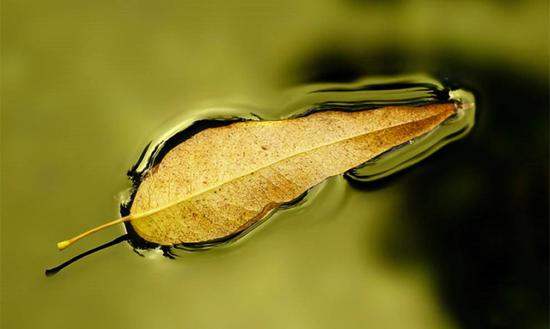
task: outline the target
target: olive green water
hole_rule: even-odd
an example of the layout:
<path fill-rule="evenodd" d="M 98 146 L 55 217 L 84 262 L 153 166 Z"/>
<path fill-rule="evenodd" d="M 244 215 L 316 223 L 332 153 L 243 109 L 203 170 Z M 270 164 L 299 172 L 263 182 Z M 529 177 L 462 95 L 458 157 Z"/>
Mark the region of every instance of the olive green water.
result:
<path fill-rule="evenodd" d="M 60 253 L 54 243 L 118 216 L 119 193 L 129 188 L 125 174 L 145 146 L 167 124 L 194 108 L 272 104 L 252 111 L 268 116 L 279 116 L 282 91 L 298 83 L 352 79 L 366 74 L 443 71 L 471 73 L 454 74 L 472 84 L 480 67 L 496 62 L 520 72 L 525 82 L 546 81 L 547 31 L 547 3 L 533 0 L 512 8 L 494 1 L 487 4 L 423 1 L 416 4 L 349 1 L 305 1 L 259 2 L 234 1 L 149 3 L 137 2 L 3 1 L 2 6 L 1 328 L 7 328 L 363 328 L 461 328 L 468 319 L 442 290 L 445 265 L 420 256 L 396 267 L 398 257 L 386 251 L 384 242 L 390 232 L 403 230 L 401 218 L 423 220 L 408 214 L 414 211 L 408 199 L 414 190 L 410 176 L 420 172 L 425 182 L 437 181 L 438 168 L 467 167 L 466 153 L 451 147 L 440 162 L 416 166 L 380 189 L 354 188 L 342 177 L 332 178 L 314 190 L 302 206 L 280 212 L 237 244 L 201 253 L 184 253 L 174 262 L 153 251 L 140 258 L 124 243 L 79 261 L 54 277 L 46 277 L 43 270 L 124 233 L 121 226 L 97 234 Z M 470 175 L 458 175 L 438 188 L 465 207 L 476 202 L 466 197 L 483 190 Z M 540 324 L 544 314 L 529 313 L 531 323 Z M 519 286 L 517 296 L 530 296 L 531 287 Z M 443 48 L 454 60 L 433 55 Z M 522 263 L 522 268 L 529 272 L 531 263 Z M 504 302 L 497 315 L 508 310 Z M 467 147 L 480 145 L 474 139 Z M 486 319 L 495 320 L 489 311 Z"/>

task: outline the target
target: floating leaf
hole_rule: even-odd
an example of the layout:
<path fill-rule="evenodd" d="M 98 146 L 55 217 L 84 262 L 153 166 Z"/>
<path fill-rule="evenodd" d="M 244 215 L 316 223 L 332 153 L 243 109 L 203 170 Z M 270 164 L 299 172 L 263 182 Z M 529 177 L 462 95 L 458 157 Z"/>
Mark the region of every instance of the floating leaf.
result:
<path fill-rule="evenodd" d="M 348 178 L 362 182 L 378 179 L 419 161 L 447 143 L 463 136 L 471 129 L 474 119 L 474 100 L 470 93 L 460 90 L 451 91 L 432 79 L 387 79 L 380 83 L 360 81 L 354 84 L 334 85 L 330 88 L 308 90 L 290 107 L 296 110 L 292 116 L 285 119 L 262 120 L 251 115 L 234 120 L 189 121 L 148 146 L 139 161 L 129 174 L 135 186 L 131 199 L 122 208 L 123 217 L 97 227 L 71 239 L 58 243 L 58 248 L 63 249 L 79 239 L 104 228 L 125 222 L 128 233 L 110 242 L 86 252 L 45 273 L 52 274 L 84 256 L 123 241 L 130 241 L 134 247 L 161 245 L 168 256 L 171 246 L 206 247 L 241 235 L 278 208 L 296 202 L 313 187 L 330 177 L 345 173 Z"/>
<path fill-rule="evenodd" d="M 278 121 L 250 121 L 204 130 L 171 150 L 163 159 L 144 179 L 137 192 L 128 218 L 138 235 L 144 239 L 162 245 L 204 242 L 232 235 L 245 229 L 263 218 L 271 211 L 294 200 L 311 188 L 329 177 L 343 173 L 398 145 L 405 143 L 433 129 L 455 113 L 455 104 L 449 103 L 414 107 L 387 107 L 368 111 L 346 112 L 328 111 L 313 113 L 304 117 Z"/>
<path fill-rule="evenodd" d="M 276 121 L 247 121 L 203 130 L 169 151 L 160 163 L 149 172 L 140 185 L 134 200 L 130 215 L 106 224 L 75 238 L 59 243 L 58 247 L 62 249 L 85 235 L 120 222 L 129 221 L 139 236 L 147 241 L 162 245 L 205 242 L 230 236 L 242 231 L 263 218 L 275 209 L 296 199 L 308 190 L 329 177 L 344 173 L 393 148 L 408 142 L 432 130 L 457 112 L 457 106 L 453 103 L 418 106 L 393 106 L 355 112 L 333 111 L 316 112 L 302 117 Z"/>

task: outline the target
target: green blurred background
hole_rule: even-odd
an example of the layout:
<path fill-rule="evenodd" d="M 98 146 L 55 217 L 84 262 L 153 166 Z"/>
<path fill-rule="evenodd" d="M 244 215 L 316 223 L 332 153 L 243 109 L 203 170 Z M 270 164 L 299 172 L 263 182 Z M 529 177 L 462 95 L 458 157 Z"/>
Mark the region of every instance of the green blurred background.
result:
<path fill-rule="evenodd" d="M 3 1 L 2 5 L 1 66 L 1 328 L 7 328 L 431 328 L 548 328 L 548 14 L 548 2 L 504 0 L 480 1 L 331 0 L 229 1 Z M 478 123 L 472 134 L 411 169 L 376 184 L 356 185 L 337 177 L 318 188 L 305 206 L 282 211 L 239 244 L 202 253 L 185 254 L 174 262 L 154 253 L 142 259 L 127 245 L 118 245 L 76 263 L 54 277 L 45 277 L 42 270 L 122 233 L 121 227 L 100 233 L 59 254 L 54 243 L 117 216 L 118 194 L 128 186 L 125 173 L 151 138 L 160 133 L 159 127 L 209 102 L 257 104 L 259 114 L 276 114 L 283 90 L 303 83 L 349 81 L 365 76 L 425 72 L 473 90 L 478 98 Z"/>

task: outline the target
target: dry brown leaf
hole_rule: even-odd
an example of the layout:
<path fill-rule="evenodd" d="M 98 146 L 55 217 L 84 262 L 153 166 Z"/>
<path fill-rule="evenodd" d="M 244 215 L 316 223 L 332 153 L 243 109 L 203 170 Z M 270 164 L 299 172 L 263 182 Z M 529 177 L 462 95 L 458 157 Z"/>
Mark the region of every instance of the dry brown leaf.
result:
<path fill-rule="evenodd" d="M 121 222 L 129 222 L 140 237 L 149 242 L 167 246 L 180 244 L 208 242 L 237 234 L 265 217 L 273 210 L 298 198 L 311 188 L 328 178 L 345 172 L 359 166 L 394 147 L 408 142 L 434 129 L 458 111 L 454 102 L 420 106 L 391 106 L 354 112 L 336 111 L 315 112 L 301 117 L 276 121 L 249 121 L 233 123 L 226 126 L 205 129 L 171 149 L 158 164 L 151 169 L 140 184 L 133 201 L 129 215 L 97 227 L 71 239 L 58 243 L 58 248 L 63 249 L 78 240 L 92 233 Z"/>
<path fill-rule="evenodd" d="M 354 112 L 330 111 L 319 112 L 298 118 L 276 121 L 251 121 L 235 123 L 222 127 L 206 129 L 170 150 L 158 165 L 153 168 L 140 184 L 131 209 L 131 224 L 139 236 L 148 241 L 163 245 L 204 242 L 225 237 L 241 231 L 265 217 L 272 210 L 297 198 L 309 189 L 331 176 L 341 174 L 396 146 L 407 142 L 431 130 L 455 113 L 455 104 L 447 103 L 427 105 L 420 107 L 390 107 Z"/>

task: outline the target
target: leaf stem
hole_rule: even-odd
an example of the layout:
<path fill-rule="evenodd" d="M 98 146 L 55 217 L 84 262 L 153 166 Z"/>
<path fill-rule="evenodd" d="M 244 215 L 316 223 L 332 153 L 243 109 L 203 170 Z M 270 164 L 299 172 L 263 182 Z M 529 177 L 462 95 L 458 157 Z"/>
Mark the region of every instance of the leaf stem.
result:
<path fill-rule="evenodd" d="M 83 238 L 96 232 L 117 224 L 122 223 L 128 221 L 130 221 L 135 218 L 131 215 L 126 216 L 101 225 L 84 232 L 70 239 L 62 241 L 57 243 L 57 249 L 62 250 L 66 248 L 75 242 Z"/>

